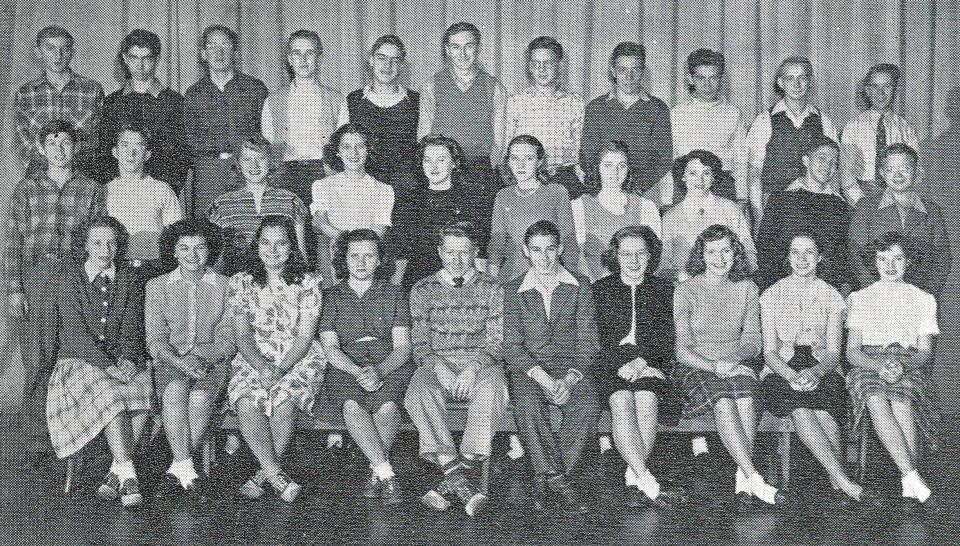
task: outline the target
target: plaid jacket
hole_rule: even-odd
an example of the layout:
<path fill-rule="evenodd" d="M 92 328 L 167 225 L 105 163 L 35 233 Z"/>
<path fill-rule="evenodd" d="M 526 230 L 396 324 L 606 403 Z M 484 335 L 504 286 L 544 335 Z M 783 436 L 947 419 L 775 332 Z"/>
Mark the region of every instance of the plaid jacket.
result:
<path fill-rule="evenodd" d="M 86 154 L 92 153 L 96 147 L 94 140 L 95 132 L 100 119 L 104 96 L 103 87 L 96 81 L 72 72 L 71 78 L 61 92 L 56 89 L 42 76 L 22 86 L 13 97 L 13 114 L 17 138 L 14 139 L 14 151 L 22 166 L 40 159 L 36 146 L 36 138 L 41 127 L 51 120 L 59 119 L 69 122 L 78 132 L 78 147 Z"/>
<path fill-rule="evenodd" d="M 24 292 L 24 274 L 44 259 L 50 258 L 59 261 L 70 258 L 72 230 L 79 224 L 93 217 L 106 214 L 105 196 L 102 185 L 78 173 L 61 188 L 42 171 L 19 182 L 13 193 L 8 221 L 8 244 L 4 258 L 4 269 L 10 290 L 14 292 Z"/>

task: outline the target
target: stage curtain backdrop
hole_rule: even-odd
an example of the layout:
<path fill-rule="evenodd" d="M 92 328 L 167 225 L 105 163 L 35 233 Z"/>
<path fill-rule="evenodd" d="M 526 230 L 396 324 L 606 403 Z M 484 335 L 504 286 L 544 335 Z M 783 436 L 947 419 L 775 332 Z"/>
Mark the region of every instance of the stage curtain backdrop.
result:
<path fill-rule="evenodd" d="M 274 88 L 286 78 L 283 61 L 285 36 L 301 28 L 319 31 L 325 48 L 322 69 L 323 82 L 346 93 L 363 85 L 366 52 L 373 40 L 386 33 L 396 33 L 407 44 L 410 85 L 416 90 L 441 67 L 440 35 L 448 25 L 461 20 L 475 23 L 483 33 L 481 61 L 513 94 L 525 84 L 523 50 L 530 39 L 544 34 L 556 37 L 568 52 L 566 75 L 569 89 L 590 99 L 608 91 L 607 60 L 616 43 L 632 39 L 646 45 L 651 93 L 674 105 L 685 96 L 685 57 L 694 49 L 705 46 L 724 52 L 728 65 L 730 99 L 749 117 L 773 104 L 772 77 L 781 59 L 800 54 L 813 60 L 816 101 L 840 128 L 855 112 L 855 85 L 870 65 L 880 62 L 896 63 L 905 69 L 905 91 L 898 100 L 906 116 L 919 130 L 930 175 L 926 186 L 941 199 L 956 236 L 960 91 L 956 89 L 960 68 L 957 1 L 901 0 L 850 0 L 841 2 L 817 0 L 495 0 L 472 2 L 441 0 L 32 0 L 6 1 L 0 15 L 0 88 L 6 100 L 0 219 L 5 218 L 7 198 L 20 173 L 9 161 L 10 130 L 9 99 L 16 87 L 39 73 L 31 52 L 36 31 L 52 22 L 68 28 L 76 38 L 75 71 L 100 80 L 108 94 L 120 86 L 114 75 L 114 60 L 120 39 L 131 29 L 142 28 L 158 33 L 164 44 L 160 69 L 162 81 L 181 93 L 198 78 L 197 35 L 207 24 L 225 24 L 240 31 L 242 69 Z M 952 274 L 941 312 L 941 352 L 936 378 L 947 405 L 957 408 L 960 374 L 951 363 L 957 361 L 958 329 L 957 278 Z M 0 378 L 0 405 L 17 406 L 20 359 L 13 357 L 9 334 L 0 334 L 6 342 Z"/>

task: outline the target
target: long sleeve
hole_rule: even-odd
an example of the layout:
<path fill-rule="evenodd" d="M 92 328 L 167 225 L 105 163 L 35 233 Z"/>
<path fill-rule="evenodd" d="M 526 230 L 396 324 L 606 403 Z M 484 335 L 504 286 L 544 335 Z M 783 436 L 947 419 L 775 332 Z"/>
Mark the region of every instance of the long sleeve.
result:
<path fill-rule="evenodd" d="M 429 297 L 424 286 L 420 285 L 413 288 L 411 292 L 410 301 L 412 355 L 416 363 L 420 366 L 427 364 L 429 357 L 434 354 L 432 348 L 429 309 Z"/>
<path fill-rule="evenodd" d="M 420 92 L 419 107 L 419 114 L 417 134 L 418 140 L 431 133 L 435 116 L 436 102 L 433 83 L 432 81 L 425 84 Z"/>
<path fill-rule="evenodd" d="M 487 255 L 490 262 L 499 268 L 503 264 L 507 257 L 507 240 L 509 236 L 507 230 L 506 206 L 505 202 L 507 198 L 506 191 L 513 191 L 509 188 L 505 188 L 497 193 L 494 203 L 489 230 L 489 241 L 487 245 Z M 572 211 L 571 213 L 571 224 L 572 222 Z"/>
<path fill-rule="evenodd" d="M 575 270 L 579 269 L 580 259 L 580 246 L 577 241 L 575 223 L 568 191 L 561 186 L 557 195 L 556 210 L 557 226 L 562 236 L 564 248 L 563 249 L 563 263 L 568 264 L 568 269 Z M 589 271 L 584 271 L 584 275 L 589 275 Z"/>
<path fill-rule="evenodd" d="M 25 189 L 22 182 L 15 190 L 11 200 L 7 232 L 8 244 L 5 252 L 4 269 L 9 288 L 11 293 L 23 293 L 25 289 L 23 281 L 23 254 L 27 224 L 26 214 L 28 206 Z"/>
<path fill-rule="evenodd" d="M 581 168 L 584 173 L 592 173 L 597 164 L 599 158 L 597 156 L 603 144 L 606 120 L 605 111 L 605 97 L 590 102 L 585 109 L 584 120 L 580 145 L 579 159 Z"/>
<path fill-rule="evenodd" d="M 144 325 L 144 292 L 142 283 L 135 273 L 131 273 L 123 280 L 129 285 L 125 304 L 126 308 L 123 314 L 120 327 L 120 357 L 139 365 L 143 364 L 146 359 Z M 118 283 L 121 278 L 118 274 Z"/>
<path fill-rule="evenodd" d="M 776 193 L 770 197 L 765 208 L 760 225 L 757 231 L 756 251 L 758 284 L 762 290 L 769 287 L 782 275 L 782 258 L 785 257 L 781 243 L 782 239 L 783 221 L 782 215 L 785 205 L 782 193 Z"/>
<path fill-rule="evenodd" d="M 874 281 L 873 275 L 867 269 L 863 261 L 863 254 L 870 237 L 870 216 L 873 211 L 864 206 L 865 198 L 855 208 L 852 215 L 847 238 L 848 266 L 853 280 L 858 283 L 860 288 L 864 288 Z"/>
<path fill-rule="evenodd" d="M 750 271 L 756 271 L 758 267 L 758 250 L 755 244 L 751 231 L 749 222 L 742 209 L 737 205 L 735 212 L 735 219 L 730 223 L 744 247 L 747 258 Z"/>
<path fill-rule="evenodd" d="M 760 308 L 758 290 L 755 284 L 749 281 L 744 281 L 749 284 L 746 296 L 746 308 L 744 314 L 742 331 L 738 348 L 736 352 L 733 356 L 736 360 L 741 361 L 749 360 L 759 355 L 762 347 L 762 336 L 760 320 Z"/>
<path fill-rule="evenodd" d="M 652 141 L 650 162 L 644 186 L 640 191 L 644 192 L 657 185 L 664 176 L 671 170 L 673 162 L 673 149 L 672 132 L 669 108 L 661 101 L 657 100 L 656 103 L 659 108 L 652 111 L 651 119 L 652 127 Z"/>
<path fill-rule="evenodd" d="M 30 130 L 30 124 L 29 117 L 27 112 L 29 104 L 22 89 L 16 93 L 13 102 L 14 126 L 16 135 L 13 141 L 14 157 L 19 162 L 20 170 L 25 169 L 32 157 L 33 151 L 35 145 Z"/>
<path fill-rule="evenodd" d="M 485 351 L 494 362 L 500 362 L 503 358 L 504 328 L 504 293 L 501 285 L 495 284 L 490 291 L 488 302 L 488 313 L 485 322 Z"/>
<path fill-rule="evenodd" d="M 950 241 L 941 210 L 938 206 L 931 206 L 929 222 L 932 229 L 932 235 L 931 264 L 928 270 L 930 274 L 928 281 L 928 289 L 934 295 L 938 297 L 942 292 L 946 280 L 950 272 L 952 259 Z"/>
<path fill-rule="evenodd" d="M 233 328 L 233 317 L 229 307 L 225 303 L 223 312 L 220 319 L 214 328 L 213 342 L 213 346 L 207 350 L 208 356 L 217 355 L 213 360 L 220 362 L 228 362 L 233 358 L 237 351 L 235 338 Z M 203 344 L 198 344 L 198 349 L 204 350 Z"/>
<path fill-rule="evenodd" d="M 525 375 L 531 369 L 539 364 L 528 351 L 524 343 L 525 336 L 522 305 L 522 295 L 509 290 L 504 297 L 504 329 L 503 354 L 508 367 L 516 373 Z"/>
<path fill-rule="evenodd" d="M 587 282 L 580 284 L 577 290 L 577 311 L 576 315 L 577 329 L 577 357 L 575 361 L 578 369 L 582 374 L 587 375 L 594 367 L 600 351 L 596 319 L 596 311 L 591 290 Z"/>
<path fill-rule="evenodd" d="M 749 197 L 749 184 L 747 139 L 746 137 L 747 129 L 745 125 L 743 116 L 738 110 L 738 117 L 736 126 L 731 143 L 731 151 L 732 165 L 728 167 L 734 178 L 736 194 L 737 200 L 747 200 Z"/>
<path fill-rule="evenodd" d="M 191 153 L 189 141 L 183 138 L 186 133 L 184 119 L 184 100 L 178 96 L 176 102 L 171 105 L 171 110 L 169 114 L 169 126 L 164 128 L 161 136 L 162 140 L 162 158 L 160 159 L 161 171 L 165 176 L 162 180 L 178 191 L 185 185 L 191 162 Z"/>
<path fill-rule="evenodd" d="M 166 291 L 162 279 L 158 281 L 151 280 L 147 283 L 145 293 L 144 316 L 145 340 L 147 351 L 154 360 L 159 360 L 160 354 L 158 347 L 169 343 L 171 329 L 165 317 L 164 309 L 166 305 Z"/>
<path fill-rule="evenodd" d="M 688 348 L 693 349 L 695 345 L 695 341 L 691 327 L 690 318 L 692 311 L 691 303 L 686 294 L 685 286 L 682 283 L 674 295 L 673 306 L 674 313 L 675 341 L 676 345 Z"/>

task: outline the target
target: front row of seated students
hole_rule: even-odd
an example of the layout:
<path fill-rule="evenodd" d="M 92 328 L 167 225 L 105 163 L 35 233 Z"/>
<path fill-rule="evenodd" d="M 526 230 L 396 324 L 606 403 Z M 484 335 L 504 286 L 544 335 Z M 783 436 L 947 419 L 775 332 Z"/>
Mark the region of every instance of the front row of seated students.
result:
<path fill-rule="evenodd" d="M 507 404 L 508 384 L 518 430 L 531 466 L 534 508 L 582 515 L 589 510 L 570 479 L 594 433 L 602 405 L 612 409 L 614 442 L 627 464 L 625 479 L 629 506 L 671 507 L 686 500 L 684 489 L 661 483 L 647 468 L 656 437 L 658 411 L 670 388 L 685 392 L 684 417 L 712 413 L 721 439 L 736 464 L 735 492 L 738 505 L 781 504 L 786 496 L 768 483 L 752 464 L 758 401 L 775 415 L 792 418 L 799 436 L 826 470 L 838 504 L 880 505 L 880 495 L 850 480 L 841 466 L 839 428 L 846 414 L 840 366 L 844 312 L 848 312 L 847 381 L 856 426 L 868 410 L 879 438 L 901 473 L 904 504 L 931 506 L 931 490 L 917 470 L 922 441 L 932 442 L 936 414 L 927 383 L 933 336 L 938 334 L 935 298 L 903 279 L 916 257 L 909 240 L 890 232 L 871 245 L 868 263 L 880 279 L 844 301 L 837 290 L 816 276 L 823 257 L 816 234 L 798 233 L 789 243 L 790 274 L 761 295 L 747 275 L 747 255 L 737 235 L 725 225 L 710 226 L 696 239 L 686 269 L 690 280 L 674 285 L 649 274 L 659 266 L 662 246 L 650 227 L 628 226 L 614 234 L 603 262 L 612 275 L 593 284 L 561 263 L 562 235 L 555 224 L 540 220 L 526 230 L 521 245 L 531 269 L 504 286 L 478 269 L 476 233 L 468 222 L 443 227 L 437 249 L 443 268 L 415 284 L 408 301 L 402 289 L 386 282 L 391 273 L 381 237 L 371 230 L 351 230 L 338 240 L 333 261 L 340 283 L 322 292 L 320 277 L 307 271 L 290 217 L 267 216 L 251 241 L 249 267 L 228 279 L 212 271 L 221 243 L 217 227 L 205 222 L 176 222 L 161 237 L 162 261 L 171 271 L 145 283 L 134 268 L 125 266 L 126 230 L 112 217 L 98 217 L 74 231 L 74 259 L 64 268 L 63 287 L 48 314 L 58 332 L 60 351 L 48 388 L 47 417 L 51 440 L 59 458 L 72 456 L 103 431 L 114 459 L 97 495 L 133 508 L 144 502 L 131 457 L 157 393 L 174 460 L 156 488 L 160 495 L 183 493 L 205 500 L 205 479 L 192 462 L 222 388 L 259 467 L 240 487 L 241 495 L 258 499 L 268 488 L 289 503 L 302 491 L 280 465 L 292 435 L 297 409 L 316 416 L 320 405 L 340 417 L 371 465 L 362 494 L 392 505 L 404 499 L 389 456 L 403 404 L 419 433 L 421 456 L 439 467 L 442 476 L 421 495 L 422 502 L 440 511 L 459 501 L 470 516 L 479 513 L 488 499 L 467 472 L 491 456 L 491 443 Z M 446 424 L 448 401 L 467 402 L 466 432 L 458 449 Z M 559 431 L 550 426 L 555 408 L 563 415 Z"/>

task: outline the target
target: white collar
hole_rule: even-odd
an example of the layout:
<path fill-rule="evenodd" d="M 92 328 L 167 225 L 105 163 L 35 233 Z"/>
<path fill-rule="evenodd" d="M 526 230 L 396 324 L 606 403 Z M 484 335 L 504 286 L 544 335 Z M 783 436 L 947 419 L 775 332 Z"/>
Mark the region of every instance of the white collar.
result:
<path fill-rule="evenodd" d="M 84 262 L 84 269 L 88 279 L 88 281 L 92 283 L 97 276 L 101 274 L 111 281 L 116 278 L 116 267 L 114 263 L 108 268 L 101 271 L 94 268 L 88 260 Z"/>
<path fill-rule="evenodd" d="M 793 112 L 787 108 L 785 100 L 781 99 L 773 108 L 770 113 L 772 115 L 783 112 L 793 119 L 804 121 L 809 115 L 820 114 L 820 110 L 812 104 L 808 102 L 804 109 L 800 114 L 801 115 L 795 117 Z"/>
<path fill-rule="evenodd" d="M 923 214 L 927 214 L 927 210 L 917 192 L 913 190 L 909 190 L 903 193 L 906 198 L 905 202 L 906 208 L 912 208 Z M 888 187 L 883 193 L 880 201 L 878 205 L 878 209 L 882 209 L 891 206 L 897 205 L 898 203 L 893 193 Z"/>
<path fill-rule="evenodd" d="M 167 281 L 168 285 L 178 282 L 188 282 L 185 278 L 180 267 L 178 267 L 169 273 Z M 216 286 L 216 274 L 211 268 L 206 268 L 200 280 L 212 286 Z"/>
<path fill-rule="evenodd" d="M 518 289 L 518 293 L 537 288 L 543 285 L 538 281 L 536 273 L 532 269 L 527 271 Z M 561 266 L 556 279 L 559 284 L 568 284 L 576 286 L 579 286 L 579 282 L 568 270 Z"/>

